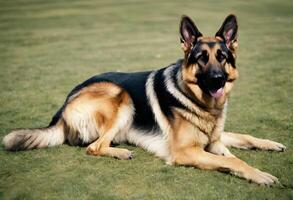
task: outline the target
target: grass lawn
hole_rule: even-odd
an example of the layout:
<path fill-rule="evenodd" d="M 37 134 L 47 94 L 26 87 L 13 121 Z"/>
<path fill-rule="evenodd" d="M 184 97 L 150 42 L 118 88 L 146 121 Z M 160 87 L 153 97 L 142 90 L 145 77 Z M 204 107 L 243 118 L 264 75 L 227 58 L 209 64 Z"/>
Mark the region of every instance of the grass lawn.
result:
<path fill-rule="evenodd" d="M 178 25 L 181 14 L 190 15 L 196 22 L 200 30 L 207 35 L 214 35 L 227 15 L 234 12 L 238 17 L 240 27 L 238 61 L 240 76 L 233 91 L 229 105 L 226 129 L 251 134 L 258 137 L 269 138 L 285 144 L 289 150 L 283 153 L 258 151 L 247 151 L 232 149 L 232 152 L 253 166 L 269 172 L 278 177 L 283 186 L 261 187 L 230 175 L 184 167 L 175 167 L 169 166 L 159 159 L 139 148 L 127 147 L 135 152 L 135 159 L 128 161 L 94 157 L 85 155 L 85 148 L 63 145 L 59 147 L 21 152 L 6 152 L 0 145 L 0 199 L 182 199 L 258 199 L 293 199 L 293 53 L 293 0 L 221 1 L 175 1 L 153 1 L 145 0 L 137 1 L 91 0 L 87 1 L 59 0 L 42 1 L 38 0 L 0 0 L 0 140 L 12 129 L 24 127 L 46 127 L 52 116 L 63 102 L 68 92 L 77 84 L 95 74 L 108 71 L 134 71 L 156 69 L 167 65 L 183 56 L 179 43 Z"/>

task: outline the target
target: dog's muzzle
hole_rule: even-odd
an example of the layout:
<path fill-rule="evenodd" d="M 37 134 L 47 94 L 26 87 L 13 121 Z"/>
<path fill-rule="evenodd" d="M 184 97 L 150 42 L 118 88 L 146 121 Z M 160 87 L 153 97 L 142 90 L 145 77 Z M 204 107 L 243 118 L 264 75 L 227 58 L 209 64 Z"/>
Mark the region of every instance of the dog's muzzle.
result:
<path fill-rule="evenodd" d="M 218 98 L 222 96 L 224 92 L 224 87 L 227 79 L 225 74 L 221 71 L 217 71 L 217 72 L 214 71 L 210 73 L 209 74 L 207 78 L 206 83 L 207 89 L 210 95 L 215 98 Z"/>

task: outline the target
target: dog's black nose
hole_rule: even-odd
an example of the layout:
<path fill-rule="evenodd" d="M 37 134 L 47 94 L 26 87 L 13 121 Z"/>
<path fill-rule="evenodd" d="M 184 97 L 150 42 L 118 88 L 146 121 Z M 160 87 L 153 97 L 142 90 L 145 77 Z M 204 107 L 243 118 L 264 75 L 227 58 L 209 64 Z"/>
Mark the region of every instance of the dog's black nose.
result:
<path fill-rule="evenodd" d="M 216 82 L 222 82 L 225 78 L 223 73 L 216 73 L 218 74 L 214 74 L 210 77 L 212 82 L 218 83 Z"/>
<path fill-rule="evenodd" d="M 215 90 L 220 88 L 224 86 L 225 84 L 226 77 L 225 76 L 223 72 L 219 71 L 218 72 L 214 72 L 210 74 L 209 79 L 209 85 L 210 89 Z"/>

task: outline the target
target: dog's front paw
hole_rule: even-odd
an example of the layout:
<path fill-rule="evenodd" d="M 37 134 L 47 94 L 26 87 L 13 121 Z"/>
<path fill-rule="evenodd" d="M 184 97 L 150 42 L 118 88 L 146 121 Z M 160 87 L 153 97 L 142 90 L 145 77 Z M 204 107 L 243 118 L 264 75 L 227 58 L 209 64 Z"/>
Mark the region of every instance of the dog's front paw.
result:
<path fill-rule="evenodd" d="M 260 185 L 264 185 L 269 186 L 275 183 L 278 183 L 278 178 L 270 174 L 259 170 L 259 169 L 251 167 L 248 171 L 243 177 L 251 181 Z"/>
<path fill-rule="evenodd" d="M 286 146 L 280 143 L 266 139 L 264 139 L 259 145 L 261 149 L 266 150 L 277 151 L 281 151 L 281 152 L 286 150 Z"/>

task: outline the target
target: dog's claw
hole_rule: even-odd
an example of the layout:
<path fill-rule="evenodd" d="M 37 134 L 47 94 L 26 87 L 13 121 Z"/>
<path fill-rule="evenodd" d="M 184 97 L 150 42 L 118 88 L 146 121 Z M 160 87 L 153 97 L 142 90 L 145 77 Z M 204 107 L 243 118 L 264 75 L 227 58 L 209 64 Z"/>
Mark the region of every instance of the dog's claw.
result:
<path fill-rule="evenodd" d="M 280 143 L 272 141 L 268 141 L 270 142 L 270 146 L 269 150 L 273 150 L 283 152 L 286 150 L 286 146 Z"/>
<path fill-rule="evenodd" d="M 282 152 L 286 151 L 286 146 L 282 144 L 279 143 L 280 152 L 281 150 Z"/>
<path fill-rule="evenodd" d="M 134 154 L 131 150 L 131 154 L 130 154 L 128 159 L 131 159 L 129 160 L 133 159 L 134 155 Z"/>
<path fill-rule="evenodd" d="M 134 153 L 133 152 L 126 149 L 123 149 L 123 152 L 120 154 L 116 156 L 116 158 L 124 160 L 129 160 L 133 159 L 134 155 Z"/>

